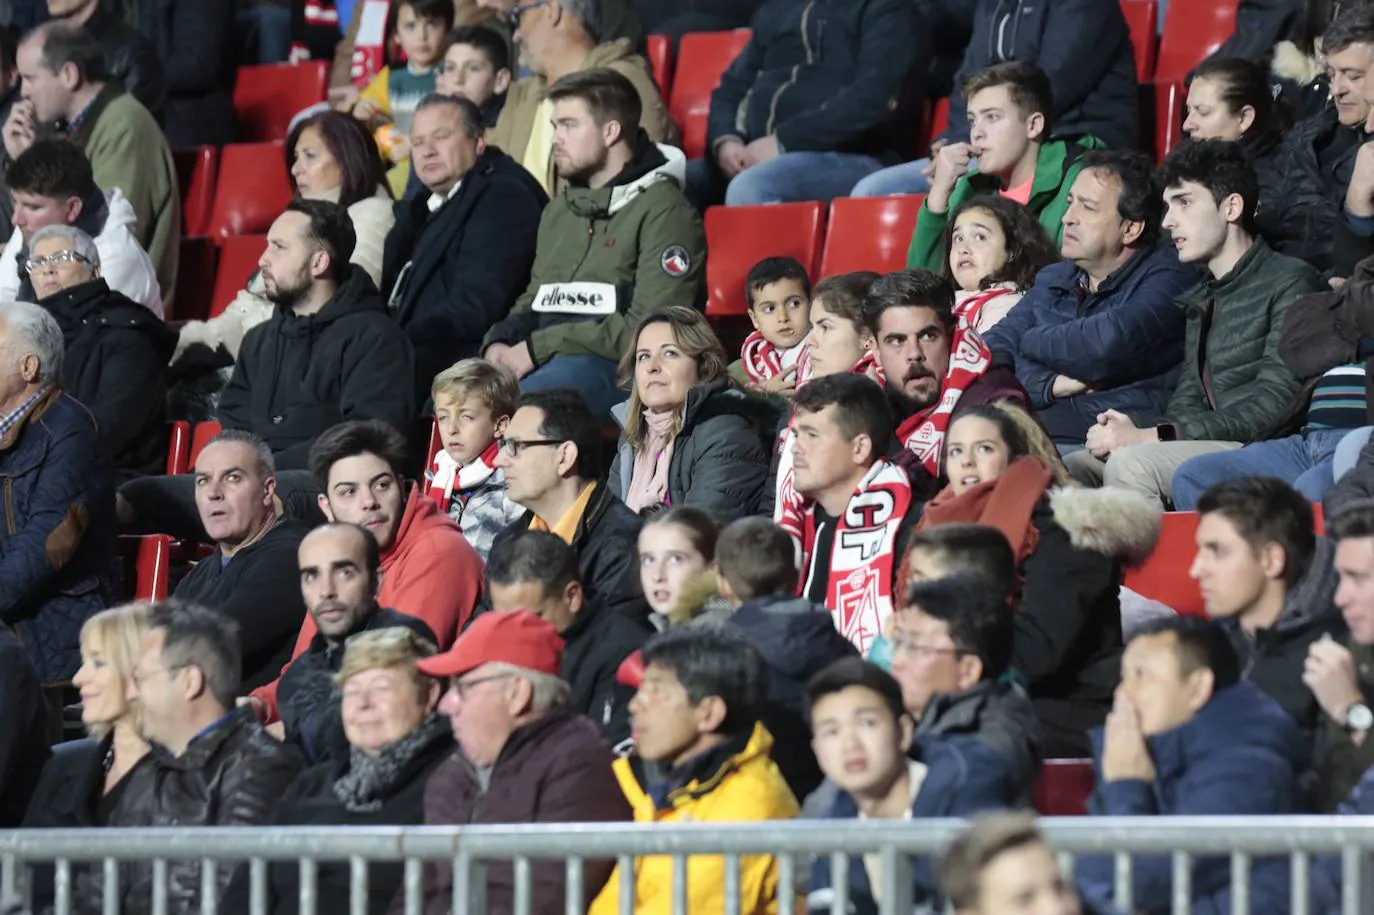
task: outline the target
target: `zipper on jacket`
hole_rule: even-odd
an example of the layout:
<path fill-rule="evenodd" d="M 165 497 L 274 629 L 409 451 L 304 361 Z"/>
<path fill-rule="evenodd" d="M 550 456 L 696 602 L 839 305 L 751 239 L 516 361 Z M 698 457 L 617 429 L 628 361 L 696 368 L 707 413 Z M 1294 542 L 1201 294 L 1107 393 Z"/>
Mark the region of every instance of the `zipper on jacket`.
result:
<path fill-rule="evenodd" d="M 765 137 L 774 135 L 777 111 L 780 100 L 784 92 L 796 83 L 803 64 L 793 66 L 790 78 L 781 85 L 775 92 L 771 100 L 769 114 L 766 124 Z M 808 31 L 809 19 L 816 0 L 809 0 L 801 16 L 801 36 L 806 53 L 805 65 L 810 66 L 814 61 L 813 55 L 814 51 L 809 38 Z"/>
<path fill-rule="evenodd" d="M 595 236 L 595 222 L 594 218 L 589 218 L 589 223 L 587 231 L 587 239 L 583 254 L 574 269 L 568 282 L 576 281 L 582 267 L 589 256 L 592 249 Z"/>
<path fill-rule="evenodd" d="M 8 533 L 13 536 L 19 532 L 15 520 L 12 493 L 12 478 L 6 477 L 4 481 L 4 495 L 5 511 Z"/>

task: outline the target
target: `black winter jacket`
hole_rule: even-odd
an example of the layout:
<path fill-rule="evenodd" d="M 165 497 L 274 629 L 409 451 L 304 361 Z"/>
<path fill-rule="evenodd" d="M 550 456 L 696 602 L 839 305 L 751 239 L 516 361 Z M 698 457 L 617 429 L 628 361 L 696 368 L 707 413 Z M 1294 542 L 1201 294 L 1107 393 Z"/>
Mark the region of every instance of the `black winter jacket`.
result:
<path fill-rule="evenodd" d="M 297 549 L 309 529 L 297 521 L 281 520 L 260 540 L 237 551 L 225 565 L 220 548 L 196 564 L 178 584 L 174 597 L 208 607 L 238 622 L 242 653 L 242 694 L 275 680 L 288 661 L 306 613 L 300 584 Z"/>
<path fill-rule="evenodd" d="M 435 375 L 460 359 L 475 356 L 487 331 L 504 317 L 529 282 L 541 213 L 549 198 L 525 168 L 495 147 L 489 147 L 464 178 L 456 195 L 431 215 L 427 191 L 394 204 L 395 222 L 385 241 L 382 286 L 400 324 L 414 346 L 417 403 L 424 401 Z"/>
<path fill-rule="evenodd" d="M 1021 799 L 1028 807 L 1032 802 L 1031 788 L 1035 782 L 1043 752 L 1043 738 L 1032 701 L 1013 674 L 997 680 L 983 680 L 969 689 L 953 693 L 936 694 L 928 702 L 917 725 L 916 736 L 933 735 L 962 735 L 980 740 L 998 752 L 1010 768 L 1013 784 L 1025 787 L 1025 793 Z"/>
<path fill-rule="evenodd" d="M 823 777 L 811 747 L 811 729 L 805 717 L 806 685 L 814 675 L 835 661 L 856 654 L 857 650 L 835 627 L 831 613 L 825 608 L 802 598 L 766 596 L 744 603 L 728 619 L 728 623 L 739 630 L 764 659 L 768 678 L 767 702 L 760 720 L 774 737 L 773 759 L 795 797 L 804 798 L 819 786 Z"/>
<path fill-rule="evenodd" d="M 902 161 L 915 147 L 914 120 L 906 108 L 917 96 L 905 87 L 909 74 L 922 75 L 928 63 L 927 41 L 918 11 L 912 0 L 766 0 L 753 16 L 751 40 L 728 67 L 712 95 L 708 123 L 708 148 L 731 135 L 746 142 L 776 134 L 781 151 L 833 151 L 865 154 L 891 162 Z"/>
<path fill-rule="evenodd" d="M 1248 633 L 1236 619 L 1224 619 L 1221 624 L 1235 647 L 1240 660 L 1243 678 L 1254 683 L 1278 703 L 1295 719 L 1304 736 L 1304 746 L 1311 747 L 1323 713 L 1312 692 L 1302 681 L 1309 646 L 1327 634 L 1343 643 L 1349 631 L 1343 617 L 1333 602 L 1337 579 L 1334 563 L 1334 546 L 1330 540 L 1320 537 L 1308 570 L 1293 588 L 1289 589 L 1281 612 L 1273 626 Z"/>
<path fill-rule="evenodd" d="M 624 613 L 647 621 L 649 610 L 643 595 L 637 564 L 637 539 L 644 520 L 629 509 L 605 484 L 597 483 L 570 545 L 578 556 L 581 581 L 588 600 L 613 611 Z M 499 534 L 496 541 L 528 528 L 534 517 L 534 512 L 527 512 Z"/>
<path fill-rule="evenodd" d="M 1255 171 L 1259 182 L 1259 196 L 1255 220 L 1261 236 L 1274 248 L 1281 246 L 1284 236 L 1280 208 L 1284 191 L 1284 177 L 1281 171 L 1284 136 L 1276 131 L 1251 131 L 1242 135 L 1238 141 Z"/>
<path fill-rule="evenodd" d="M 1135 147 L 1138 133 L 1137 106 L 1138 91 L 1133 49 L 1126 21 L 1118 3 L 1102 0 L 976 0 L 974 30 L 954 85 L 957 89 L 966 75 L 1010 59 L 1035 64 L 1048 75 L 1054 100 L 1053 133 L 1059 137 L 1093 135 L 1114 149 Z M 965 102 L 957 90 L 949 98 L 949 127 L 941 137 L 952 142 L 969 139 Z"/>
<path fill-rule="evenodd" d="M 50 755 L 47 725 L 47 707 L 39 674 L 27 656 L 19 639 L 10 627 L 0 622 L 0 829 L 13 829 L 21 824 Z"/>
<path fill-rule="evenodd" d="M 770 466 L 772 431 L 777 426 L 778 414 L 766 399 L 737 390 L 727 378 L 692 388 L 688 393 L 669 466 L 667 505 L 698 507 L 724 525 L 747 515 L 770 515 L 775 494 Z M 617 458 L 610 471 L 608 487 L 623 501 L 631 486 L 635 456 L 633 446 L 621 436 Z M 628 401 L 613 408 L 612 415 L 623 427 L 627 421 Z"/>
<path fill-rule="evenodd" d="M 635 691 L 617 681 L 617 671 L 624 659 L 638 650 L 656 631 L 644 618 L 610 610 L 585 600 L 573 624 L 560 634 L 565 643 L 560 676 L 570 685 L 572 693 L 571 706 L 598 726 L 609 744 L 615 748 L 630 737 L 628 704 Z"/>
<path fill-rule="evenodd" d="M 1340 125 L 1335 107 L 1329 107 L 1320 114 L 1301 121 L 1288 131 L 1279 158 L 1279 173 L 1282 177 L 1281 191 L 1275 202 L 1276 216 L 1270 225 L 1282 232 L 1277 251 L 1305 260 L 1324 273 L 1335 268 L 1334 248 L 1336 231 L 1343 212 L 1344 198 L 1353 170 L 1356 152 L 1365 137 L 1361 128 Z M 1323 157 L 1322 152 L 1335 144 L 1342 146 L 1338 154 Z"/>
<path fill-rule="evenodd" d="M 167 365 L 176 346 L 177 334 L 145 307 L 110 289 L 105 279 L 95 279 L 50 296 L 40 303 L 56 319 L 64 337 L 63 389 L 90 409 L 115 465 L 117 480 L 139 475 L 164 473 L 166 460 L 166 413 Z"/>
<path fill-rule="evenodd" d="M 454 743 L 445 721 L 443 730 L 428 729 L 429 744 L 393 773 L 389 785 L 373 794 L 380 797 L 380 808 L 372 811 L 350 811 L 335 793 L 335 783 L 350 771 L 350 756 L 346 754 L 340 758 L 305 770 L 292 782 L 274 819 L 275 826 L 331 826 L 354 827 L 415 826 L 424 824 L 423 793 L 430 773 L 454 751 Z M 349 913 L 351 896 L 350 863 L 346 860 L 320 861 L 316 877 L 316 911 L 322 913 Z M 300 868 L 295 861 L 279 861 L 268 865 L 265 915 L 297 915 L 300 911 Z M 403 863 L 399 861 L 370 861 L 367 870 L 367 915 L 384 915 L 403 883 Z M 221 910 L 229 915 L 241 915 L 251 910 L 251 883 L 249 869 L 240 867 L 228 889 Z"/>
<path fill-rule="evenodd" d="M 134 0 L 104 0 L 107 7 L 114 3 L 135 7 L 132 23 L 150 40 L 164 66 L 168 91 L 164 129 L 169 147 L 182 148 L 210 145 L 220 146 L 235 141 L 237 125 L 233 97 L 237 68 L 233 0 Z"/>
<path fill-rule="evenodd" d="M 195 738 L 179 757 L 154 744 L 150 764 L 137 767 L 110 817 L 109 827 L 261 826 L 269 823 L 288 786 L 301 770 L 301 760 L 293 748 L 269 735 L 258 723 L 251 710 L 242 708 L 228 712 L 218 724 Z M 201 858 L 167 862 L 167 898 L 169 915 L 193 915 L 201 910 Z M 139 862 L 120 865 L 121 912 L 152 912 L 153 862 Z M 101 913 L 103 875 L 95 869 L 77 888 L 78 913 Z M 233 875 L 233 867 L 221 866 L 216 873 L 217 893 L 222 895 Z"/>
<path fill-rule="evenodd" d="M 281 674 L 276 693 L 277 703 L 287 742 L 296 744 L 309 764 L 313 765 L 348 756 L 348 745 L 342 729 L 340 695 L 333 678 L 340 670 L 347 638 L 357 634 L 394 627 L 405 627 L 437 645 L 438 641 L 432 630 L 422 619 L 388 608 L 375 608 L 362 627 L 341 640 L 337 645 L 331 645 L 318 630 L 306 650 L 296 657 Z"/>
<path fill-rule="evenodd" d="M 102 48 L 107 78 L 119 82 L 161 123 L 165 116 L 168 90 L 166 75 L 157 51 L 147 37 L 106 9 L 97 7 L 84 25 Z"/>
<path fill-rule="evenodd" d="M 319 434 L 345 420 L 378 418 L 402 430 L 409 429 L 416 410 L 413 386 L 413 350 L 403 331 L 392 319 L 366 272 L 353 265 L 347 278 L 330 301 L 315 315 L 301 316 L 278 309 L 270 320 L 251 329 L 245 337 L 230 380 L 221 396 L 218 413 L 224 428 L 248 430 L 262 438 L 274 451 L 278 470 L 305 468 L 310 446 Z"/>

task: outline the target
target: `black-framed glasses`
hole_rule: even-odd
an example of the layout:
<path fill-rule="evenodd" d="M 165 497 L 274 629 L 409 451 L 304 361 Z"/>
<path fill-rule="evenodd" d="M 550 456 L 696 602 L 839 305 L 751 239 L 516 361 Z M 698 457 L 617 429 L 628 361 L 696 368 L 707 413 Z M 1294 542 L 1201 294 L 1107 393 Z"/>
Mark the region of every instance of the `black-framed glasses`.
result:
<path fill-rule="evenodd" d="M 563 440 L 524 440 L 514 439 L 498 436 L 496 440 L 500 450 L 512 457 L 518 457 L 523 449 L 534 446 L 558 446 L 563 444 Z"/>
<path fill-rule="evenodd" d="M 69 250 L 38 258 L 30 258 L 25 262 L 26 272 L 33 273 L 49 267 L 55 267 L 75 262 L 89 265 L 93 262 L 88 258 L 73 250 Z"/>
<path fill-rule="evenodd" d="M 512 8 L 508 16 L 508 21 L 511 28 L 516 30 L 519 26 L 520 20 L 524 12 L 546 5 L 553 0 L 531 0 L 531 2 L 519 4 Z"/>
<path fill-rule="evenodd" d="M 460 700 L 464 702 L 468 701 L 470 690 L 481 684 L 511 677 L 512 673 L 500 673 L 465 681 L 457 678 L 451 678 L 451 687 L 457 693 Z"/>

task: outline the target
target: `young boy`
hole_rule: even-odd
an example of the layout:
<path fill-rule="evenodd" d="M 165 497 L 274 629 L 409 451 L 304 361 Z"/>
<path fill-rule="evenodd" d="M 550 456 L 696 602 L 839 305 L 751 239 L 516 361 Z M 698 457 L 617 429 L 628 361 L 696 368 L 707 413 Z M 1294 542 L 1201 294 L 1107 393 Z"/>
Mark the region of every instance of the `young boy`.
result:
<path fill-rule="evenodd" d="M 1035 65 L 1022 61 L 1008 61 L 969 73 L 960 88 L 966 102 L 970 128 L 970 142 L 948 144 L 936 154 L 930 191 L 920 209 L 908 256 L 908 268 L 946 272 L 943 238 L 949 214 L 967 198 L 982 193 L 998 193 L 1028 207 L 1058 246 L 1063 237 L 1062 221 L 1069 192 L 1080 169 L 1080 158 L 1085 151 L 1103 146 L 1091 135 L 1074 142 L 1051 140 L 1053 99 L 1049 77 Z"/>
<path fill-rule="evenodd" d="M 996 753 L 978 741 L 963 737 L 914 737 L 914 723 L 903 707 L 901 688 L 891 676 L 876 666 L 855 657 L 838 661 L 815 677 L 808 686 L 808 707 L 815 755 L 825 775 L 839 790 L 828 808 L 818 813 L 822 818 L 908 820 L 968 816 L 978 811 L 1005 808 L 1015 792 Z M 849 863 L 849 911 L 862 915 L 877 914 L 885 876 L 881 858 L 872 854 Z M 931 861 L 913 861 L 912 885 L 898 888 L 912 895 L 895 910 L 940 909 Z M 813 862 L 809 909 L 816 913 L 829 911 L 835 892 L 829 855 L 821 855 Z"/>
<path fill-rule="evenodd" d="M 409 156 L 408 136 L 414 112 L 420 101 L 436 89 L 435 66 L 441 58 L 442 38 L 452 27 L 454 15 L 453 0 L 400 0 L 396 7 L 395 36 L 408 61 L 403 69 L 384 67 L 362 92 L 352 110 L 353 115 L 374 130 L 383 153 L 392 162 L 398 162 Z"/>
<path fill-rule="evenodd" d="M 798 579 L 793 540 L 779 525 L 764 517 L 747 517 L 729 524 L 720 535 L 716 548 L 717 581 L 721 596 L 735 609 L 730 621 L 761 654 L 768 672 L 770 690 L 764 721 L 776 741 L 775 761 L 796 797 L 805 798 L 823 779 L 809 746 L 810 734 L 804 715 L 805 687 L 810 678 L 838 659 L 858 654 L 853 645 L 836 629 L 828 610 L 796 595 Z"/>
<path fill-rule="evenodd" d="M 758 718 L 767 690 L 763 660 L 741 635 L 725 627 L 693 626 L 668 630 L 652 638 L 642 649 L 643 676 L 629 707 L 636 748 L 633 755 L 614 761 L 615 774 L 638 822 L 733 822 L 790 819 L 798 814 L 797 802 L 770 757 L 773 739 Z M 635 880 L 636 912 L 672 911 L 672 860 L 666 857 L 641 857 L 628 875 L 618 866 L 590 908 L 588 915 L 614 915 L 619 911 L 620 881 Z M 739 860 L 740 912 L 769 912 L 779 880 L 777 861 L 772 855 L 745 855 Z M 688 863 L 688 912 L 703 913 L 724 912 L 724 860 L 719 856 L 693 856 Z"/>
<path fill-rule="evenodd" d="M 431 391 L 441 445 L 426 473 L 428 490 L 432 498 L 458 523 L 463 534 L 485 563 L 497 534 L 523 514 L 524 508 L 506 498 L 506 486 L 502 471 L 494 465 L 498 437 L 503 433 L 519 397 L 518 384 L 509 370 L 473 357 L 459 362 L 435 376 Z"/>
<path fill-rule="evenodd" d="M 765 394 L 789 397 L 794 392 L 797 362 L 804 349 L 803 342 L 810 330 L 810 283 L 805 269 L 801 263 L 790 257 L 768 257 L 757 263 L 750 271 L 746 280 L 746 292 L 749 316 L 755 330 L 747 337 L 742 347 L 741 358 L 729 367 L 730 374 L 746 386 Z"/>
<path fill-rule="evenodd" d="M 1031 912 L 1041 915 L 1078 915 L 1082 910 L 1074 886 L 1062 874 L 1055 851 L 1037 829 L 1034 815 L 1028 812 L 981 814 L 955 837 L 941 857 L 939 868 L 940 889 L 956 915 L 1008 915 Z"/>

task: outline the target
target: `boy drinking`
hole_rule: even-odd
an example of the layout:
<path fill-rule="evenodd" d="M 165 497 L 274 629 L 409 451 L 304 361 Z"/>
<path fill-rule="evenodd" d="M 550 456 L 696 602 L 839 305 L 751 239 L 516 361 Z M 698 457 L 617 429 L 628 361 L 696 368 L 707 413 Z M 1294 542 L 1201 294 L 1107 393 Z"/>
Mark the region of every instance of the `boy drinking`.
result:
<path fill-rule="evenodd" d="M 440 61 L 443 36 L 452 28 L 454 13 L 453 0 L 400 0 L 396 8 L 394 39 L 398 42 L 407 59 L 404 69 L 384 67 L 363 90 L 352 110 L 353 115 L 373 130 L 384 155 L 392 162 L 398 162 L 409 156 L 408 136 L 414 112 L 420 101 L 436 89 L 435 65 Z"/>
<path fill-rule="evenodd" d="M 805 348 L 803 343 L 810 329 L 810 283 L 805 269 L 801 263 L 790 257 L 770 257 L 762 260 L 751 269 L 745 282 L 749 316 L 755 330 L 744 341 L 740 359 L 729 367 L 729 371 L 738 381 L 764 394 L 790 397 L 795 389 L 797 362 Z"/>

